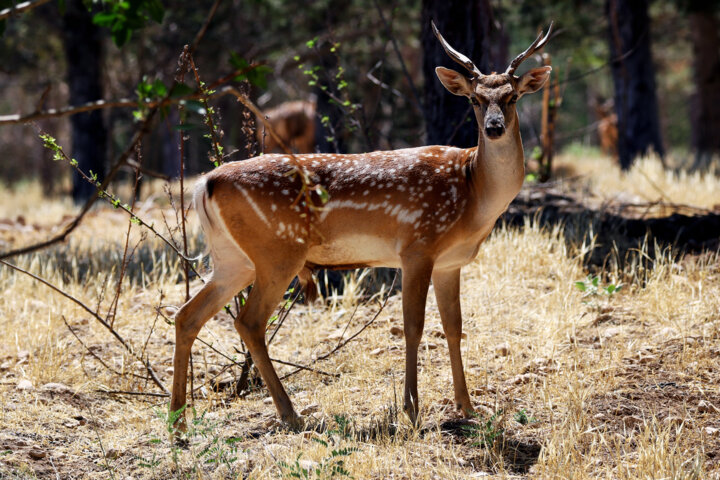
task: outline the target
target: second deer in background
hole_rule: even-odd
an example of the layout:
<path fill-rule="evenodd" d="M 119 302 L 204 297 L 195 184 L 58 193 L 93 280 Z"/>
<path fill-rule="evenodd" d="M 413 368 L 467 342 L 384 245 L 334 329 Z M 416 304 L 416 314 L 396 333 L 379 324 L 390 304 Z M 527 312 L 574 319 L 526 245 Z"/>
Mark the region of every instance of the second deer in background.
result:
<path fill-rule="evenodd" d="M 314 153 L 316 146 L 315 129 L 316 102 L 309 100 L 288 101 L 264 112 L 266 120 L 285 144 L 295 153 Z M 258 143 L 263 153 L 282 153 L 280 146 L 271 136 L 266 134 L 263 122 L 258 119 L 256 123 L 258 127 L 256 131 Z"/>

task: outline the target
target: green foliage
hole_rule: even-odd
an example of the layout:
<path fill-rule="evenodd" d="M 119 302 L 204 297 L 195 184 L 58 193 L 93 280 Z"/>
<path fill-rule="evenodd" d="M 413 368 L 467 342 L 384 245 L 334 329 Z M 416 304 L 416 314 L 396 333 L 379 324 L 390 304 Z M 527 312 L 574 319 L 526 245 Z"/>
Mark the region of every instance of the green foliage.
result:
<path fill-rule="evenodd" d="M 493 446 L 496 440 L 502 436 L 505 430 L 498 425 L 498 418 L 502 416 L 504 410 L 500 410 L 493 414 L 490 418 L 485 421 L 482 420 L 480 415 L 476 413 L 472 414 L 477 418 L 478 423 L 463 426 L 463 434 L 467 437 L 473 440 L 472 446 L 479 447 L 485 447 L 489 448 Z"/>
<path fill-rule="evenodd" d="M 162 23 L 165 11 L 164 7 L 160 0 L 102 0 L 103 11 L 95 14 L 93 17 L 93 23 L 100 26 L 110 29 L 113 40 L 116 45 L 120 47 L 127 43 L 132 35 L 133 31 L 143 28 L 149 20 Z"/>
<path fill-rule="evenodd" d="M 272 73 L 272 68 L 266 65 L 257 65 L 253 67 L 249 62 L 235 53 L 231 52 L 230 64 L 237 70 L 243 71 L 244 72 L 234 77 L 234 81 L 247 81 L 252 85 L 262 89 L 267 89 L 268 86 L 267 75 Z"/>
<path fill-rule="evenodd" d="M 361 450 L 356 447 L 346 446 L 340 447 L 340 442 L 352 439 L 351 428 L 351 420 L 343 415 L 333 415 L 337 426 L 325 432 L 325 438 L 313 437 L 311 440 L 329 450 L 326 456 L 319 462 L 301 462 L 302 452 L 298 454 L 294 462 L 290 463 L 282 461 L 277 462 L 283 478 L 315 479 L 320 480 L 339 477 L 346 478 L 353 478 L 345 467 L 345 460 L 354 453 Z"/>
<path fill-rule="evenodd" d="M 187 450 L 176 444 L 171 445 L 171 453 L 176 470 L 180 471 L 180 460 L 183 455 L 189 455 L 191 459 L 191 473 L 196 474 L 191 478 L 203 478 L 201 472 L 203 466 L 216 467 L 223 464 L 232 475 L 234 471 L 234 464 L 237 460 L 239 439 L 234 437 L 224 438 L 220 433 L 221 422 L 209 420 L 204 412 L 199 416 L 196 410 L 192 408 L 192 419 L 188 425 L 187 432 L 183 432 L 177 429 L 176 424 L 186 410 L 186 405 L 175 411 L 168 412 L 163 409 L 156 412 L 157 416 L 163 420 L 167 433 L 173 436 L 186 446 Z M 136 457 L 138 467 L 155 469 L 160 463 L 154 451 L 151 458 Z M 166 441 L 158 438 L 150 438 L 150 444 L 161 445 Z"/>
<path fill-rule="evenodd" d="M 611 283 L 604 286 L 600 284 L 600 277 L 598 276 L 588 275 L 587 280 L 574 282 L 577 289 L 584 293 L 583 298 L 587 297 L 606 296 L 610 298 L 622 288 L 622 284 L 613 284 Z"/>
<path fill-rule="evenodd" d="M 133 117 L 138 121 L 142 121 L 147 114 L 149 109 L 147 104 L 158 101 L 167 96 L 168 92 L 168 88 L 161 80 L 157 79 L 153 82 L 149 82 L 147 76 L 143 76 L 143 77 L 136 87 L 136 93 L 138 98 L 139 106 L 137 110 L 133 111 Z"/>
<path fill-rule="evenodd" d="M 517 412 L 513 415 L 514 420 L 522 425 L 526 425 L 537 422 L 536 418 L 528 415 L 527 411 L 523 408 Z"/>

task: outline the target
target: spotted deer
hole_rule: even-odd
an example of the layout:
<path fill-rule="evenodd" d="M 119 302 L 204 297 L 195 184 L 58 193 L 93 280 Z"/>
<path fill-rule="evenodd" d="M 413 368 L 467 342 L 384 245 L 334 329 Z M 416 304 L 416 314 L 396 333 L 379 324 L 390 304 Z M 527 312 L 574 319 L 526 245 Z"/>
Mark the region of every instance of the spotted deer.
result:
<path fill-rule="evenodd" d="M 308 284 L 313 268 L 340 269 L 363 267 L 398 267 L 402 269 L 402 305 L 406 348 L 404 409 L 414 422 L 418 417 L 417 362 L 429 285 L 432 280 L 442 323 L 448 344 L 456 405 L 467 416 L 474 411 L 466 384 L 460 350 L 462 327 L 460 300 L 460 268 L 472 261 L 497 219 L 520 190 L 524 177 L 524 158 L 515 103 L 522 96 L 539 90 L 549 77 L 551 66 L 535 68 L 520 76 L 513 75 L 520 64 L 548 41 L 552 24 L 545 37 L 541 35 L 501 73 L 482 74 L 470 59 L 453 49 L 432 24 L 433 32 L 449 56 L 469 71 L 470 77 L 440 66 L 435 69 L 440 81 L 452 94 L 467 97 L 472 104 L 479 129 L 477 148 L 433 146 L 358 154 L 265 155 L 220 166 L 200 179 L 193 196 L 215 268 L 206 283 L 175 315 L 176 338 L 171 409 L 175 412 L 186 404 L 187 371 L 191 347 L 203 324 L 238 292 L 250 285 L 254 285 L 234 324 L 250 352 L 283 421 L 296 426 L 302 424 L 269 358 L 265 339 L 267 320 L 295 275 Z M 310 217 L 298 201 L 304 193 L 296 168 L 302 168 L 310 182 L 324 187 L 330 199 Z"/>

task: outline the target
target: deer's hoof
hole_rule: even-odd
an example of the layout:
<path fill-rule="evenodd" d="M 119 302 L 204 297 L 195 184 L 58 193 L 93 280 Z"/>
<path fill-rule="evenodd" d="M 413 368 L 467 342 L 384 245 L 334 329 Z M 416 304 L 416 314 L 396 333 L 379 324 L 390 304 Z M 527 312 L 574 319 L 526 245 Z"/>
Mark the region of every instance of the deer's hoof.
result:
<path fill-rule="evenodd" d="M 290 430 L 296 432 L 300 432 L 304 430 L 307 424 L 305 417 L 299 415 L 293 411 L 291 415 L 282 415 L 282 421 L 283 425 Z"/>

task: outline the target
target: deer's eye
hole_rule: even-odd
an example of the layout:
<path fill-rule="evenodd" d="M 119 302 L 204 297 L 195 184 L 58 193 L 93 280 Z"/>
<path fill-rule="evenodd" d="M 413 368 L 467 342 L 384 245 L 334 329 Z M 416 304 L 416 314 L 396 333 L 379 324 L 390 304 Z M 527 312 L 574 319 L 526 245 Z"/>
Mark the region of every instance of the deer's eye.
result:
<path fill-rule="evenodd" d="M 507 103 L 510 105 L 517 103 L 518 97 L 516 94 L 511 97 L 510 98 Z"/>

